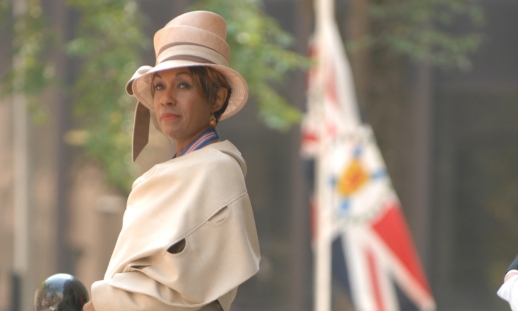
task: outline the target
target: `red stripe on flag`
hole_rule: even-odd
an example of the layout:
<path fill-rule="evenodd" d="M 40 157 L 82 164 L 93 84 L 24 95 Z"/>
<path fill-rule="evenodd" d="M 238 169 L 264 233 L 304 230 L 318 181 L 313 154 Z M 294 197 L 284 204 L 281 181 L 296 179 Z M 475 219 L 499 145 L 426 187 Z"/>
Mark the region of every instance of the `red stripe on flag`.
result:
<path fill-rule="evenodd" d="M 371 286 L 374 296 L 376 307 L 376 311 L 384 311 L 384 305 L 382 299 L 380 284 L 378 279 L 379 273 L 377 269 L 374 256 L 371 250 L 369 248 L 366 252 L 368 264 L 369 272 L 369 277 L 371 282 Z"/>
<path fill-rule="evenodd" d="M 329 99 L 332 104 L 336 106 L 339 106 L 337 91 L 336 87 L 337 79 L 336 73 L 334 69 L 331 69 L 331 72 L 329 78 L 328 76 L 328 81 L 326 81 L 327 86 L 326 91 L 326 95 Z"/>
<path fill-rule="evenodd" d="M 414 248 L 410 233 L 408 229 L 402 212 L 398 205 L 393 204 L 387 208 L 384 215 L 371 225 L 373 229 L 379 236 L 379 237 L 399 260 L 416 282 L 421 285 L 423 289 L 430 293 L 430 289 L 416 252 Z"/>
<path fill-rule="evenodd" d="M 302 134 L 302 141 L 305 142 L 310 142 L 314 143 L 318 142 L 318 137 L 315 133 L 307 132 L 309 131 L 304 131 Z"/>

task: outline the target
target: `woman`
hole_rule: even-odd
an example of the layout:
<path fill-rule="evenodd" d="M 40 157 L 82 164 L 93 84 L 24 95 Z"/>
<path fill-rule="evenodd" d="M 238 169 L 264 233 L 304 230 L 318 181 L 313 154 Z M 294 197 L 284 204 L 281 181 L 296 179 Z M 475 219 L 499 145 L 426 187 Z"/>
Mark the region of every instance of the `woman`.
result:
<path fill-rule="evenodd" d="M 218 122 L 237 113 L 246 102 L 248 91 L 246 82 L 238 73 L 228 67 L 229 48 L 225 41 L 226 23 L 218 14 L 205 11 L 195 11 L 178 16 L 155 34 L 154 45 L 157 61 L 155 67 L 146 66 L 139 68 L 126 87 L 128 93 L 138 99 L 133 137 L 133 160 L 147 143 L 150 118 L 161 132 L 176 145 L 176 153 L 172 160 L 156 165 L 134 182 L 128 201 L 122 228 L 104 279 L 93 284 L 91 290 L 92 300 L 83 307 L 84 311 L 185 310 L 229 310 L 238 286 L 257 272 L 260 258 L 258 241 L 251 207 L 244 180 L 246 165 L 238 150 L 229 141 L 220 141 L 215 128 Z"/>

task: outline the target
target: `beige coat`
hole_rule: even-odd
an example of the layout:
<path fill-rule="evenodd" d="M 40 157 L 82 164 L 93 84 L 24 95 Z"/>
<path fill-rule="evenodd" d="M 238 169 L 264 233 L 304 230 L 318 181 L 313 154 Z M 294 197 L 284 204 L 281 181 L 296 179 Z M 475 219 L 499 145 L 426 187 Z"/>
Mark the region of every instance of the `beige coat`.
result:
<path fill-rule="evenodd" d="M 239 285 L 255 274 L 259 268 L 260 254 L 254 219 L 245 184 L 246 165 L 239 152 L 229 141 L 209 145 L 199 150 L 155 166 L 135 181 L 129 197 L 121 231 L 104 279 L 92 284 L 92 300 L 96 311 L 134 311 L 138 310 L 169 311 L 198 310 L 205 306 L 204 310 L 212 310 L 208 305 L 217 299 L 225 311 L 229 310 Z M 172 254 L 166 249 L 184 239 L 187 245 L 180 253 Z"/>

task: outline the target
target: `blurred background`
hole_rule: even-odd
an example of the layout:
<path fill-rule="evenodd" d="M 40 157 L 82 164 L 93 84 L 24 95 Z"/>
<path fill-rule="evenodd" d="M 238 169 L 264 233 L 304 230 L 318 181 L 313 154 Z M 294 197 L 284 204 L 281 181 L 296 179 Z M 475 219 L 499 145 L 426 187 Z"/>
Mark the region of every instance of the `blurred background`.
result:
<path fill-rule="evenodd" d="M 155 132 L 136 166 L 129 160 L 133 100 L 124 94 L 124 85 L 139 65 L 152 65 L 154 61 L 151 36 L 174 17 L 193 8 L 213 9 L 227 18 L 234 66 L 249 81 L 252 97 L 241 113 L 217 126 L 221 137 L 235 143 L 248 163 L 247 184 L 254 209 L 263 256 L 260 272 L 241 287 L 232 310 L 313 310 L 313 263 L 311 246 L 309 204 L 312 166 L 300 158 L 300 117 L 305 108 L 305 73 L 310 63 L 305 57 L 314 21 L 312 0 L 217 1 L 159 0 L 0 0 L 0 73 L 3 78 L 0 111 L 0 311 L 31 310 L 34 291 L 42 280 L 57 272 L 72 273 L 87 285 L 102 278 L 119 230 L 131 181 L 156 163 L 172 157 L 170 143 Z M 373 128 L 440 311 L 509 310 L 509 306 L 495 295 L 506 269 L 518 251 L 518 127 L 518 2 L 509 0 L 393 0 L 335 0 L 336 18 L 351 62 L 359 102 L 364 118 Z"/>

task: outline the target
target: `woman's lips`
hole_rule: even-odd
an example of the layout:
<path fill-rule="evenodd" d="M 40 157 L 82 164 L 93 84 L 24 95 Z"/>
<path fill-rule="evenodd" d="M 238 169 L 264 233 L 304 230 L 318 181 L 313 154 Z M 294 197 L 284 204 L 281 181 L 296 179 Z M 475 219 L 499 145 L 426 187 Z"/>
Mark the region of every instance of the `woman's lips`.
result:
<path fill-rule="evenodd" d="M 175 119 L 178 118 L 178 115 L 171 113 L 164 113 L 161 115 L 161 119 L 166 121 L 169 120 Z"/>

